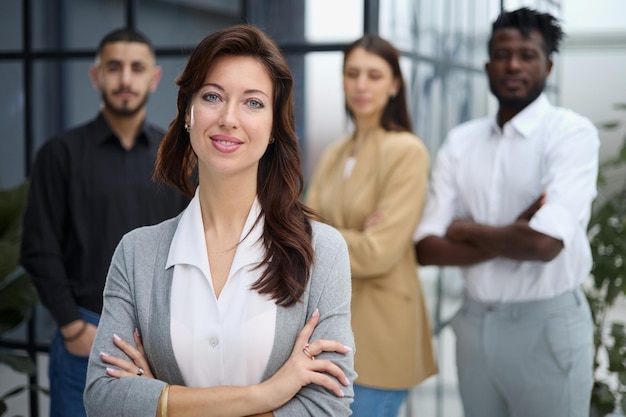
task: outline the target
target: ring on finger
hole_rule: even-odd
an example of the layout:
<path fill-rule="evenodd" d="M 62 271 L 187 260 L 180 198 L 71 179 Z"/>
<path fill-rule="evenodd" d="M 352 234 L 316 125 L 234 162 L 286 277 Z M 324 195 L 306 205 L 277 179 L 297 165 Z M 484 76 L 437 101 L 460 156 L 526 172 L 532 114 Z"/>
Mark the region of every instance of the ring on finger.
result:
<path fill-rule="evenodd" d="M 316 359 L 315 358 L 311 352 L 310 349 L 310 343 L 309 345 L 308 343 L 304 345 L 303 350 L 304 354 L 312 360 Z"/>
<path fill-rule="evenodd" d="M 144 369 L 140 367 L 139 367 L 137 371 L 137 376 L 142 376 L 144 373 Z"/>

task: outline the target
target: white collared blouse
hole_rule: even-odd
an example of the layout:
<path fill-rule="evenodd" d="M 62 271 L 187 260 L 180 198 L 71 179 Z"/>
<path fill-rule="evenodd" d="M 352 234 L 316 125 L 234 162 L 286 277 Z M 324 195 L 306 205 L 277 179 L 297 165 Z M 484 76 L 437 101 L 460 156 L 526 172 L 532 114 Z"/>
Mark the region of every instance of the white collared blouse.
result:
<path fill-rule="evenodd" d="M 266 368 L 274 341 L 277 306 L 270 298 L 249 288 L 260 276 L 264 269 L 254 269 L 263 259 L 265 251 L 261 240 L 264 222 L 262 218 L 255 224 L 262 210 L 256 198 L 246 220 L 227 280 L 218 299 L 213 290 L 198 193 L 197 189 L 196 194 L 181 218 L 171 245 L 167 262 L 167 268 L 174 266 L 171 300 L 171 334 L 174 353 L 186 385 L 192 387 L 234 385 L 239 386 L 259 383 Z"/>

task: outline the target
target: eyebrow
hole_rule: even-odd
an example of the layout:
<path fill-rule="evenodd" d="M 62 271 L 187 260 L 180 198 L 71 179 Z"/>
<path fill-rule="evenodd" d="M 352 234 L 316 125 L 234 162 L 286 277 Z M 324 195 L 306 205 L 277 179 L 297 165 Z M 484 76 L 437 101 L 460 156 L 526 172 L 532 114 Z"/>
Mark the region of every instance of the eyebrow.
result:
<path fill-rule="evenodd" d="M 270 97 L 268 94 L 261 90 L 257 89 L 248 89 L 244 91 L 244 94 L 261 94 L 268 98 Z M 214 83 L 208 82 L 210 83 L 206 83 L 201 87 L 211 86 L 221 91 L 225 91 L 225 89 L 220 85 L 216 83 Z"/>
<path fill-rule="evenodd" d="M 119 59 L 113 58 L 105 61 L 101 61 L 101 64 L 105 65 L 118 64 L 122 64 L 126 61 Z M 132 65 L 136 65 L 139 64 L 143 65 L 147 65 L 145 61 L 141 60 L 133 60 L 129 63 Z"/>

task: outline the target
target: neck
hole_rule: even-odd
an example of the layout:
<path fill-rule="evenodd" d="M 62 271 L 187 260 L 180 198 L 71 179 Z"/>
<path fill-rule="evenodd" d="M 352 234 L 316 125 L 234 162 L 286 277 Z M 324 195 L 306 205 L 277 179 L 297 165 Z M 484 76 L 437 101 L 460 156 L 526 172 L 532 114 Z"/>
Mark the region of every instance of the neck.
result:
<path fill-rule="evenodd" d="M 218 235 L 236 229 L 239 233 L 244 225 L 251 207 L 256 197 L 256 177 L 253 185 L 249 183 L 248 185 L 237 179 L 219 180 L 208 180 L 201 177 L 199 191 L 199 196 L 202 213 L 202 217 L 205 231 L 212 229 L 217 232 Z"/>
<path fill-rule="evenodd" d="M 377 124 L 373 125 L 357 125 L 353 135 L 353 139 L 352 156 L 356 156 L 359 152 L 365 142 L 372 132 L 373 132 L 380 128 L 380 125 Z"/>

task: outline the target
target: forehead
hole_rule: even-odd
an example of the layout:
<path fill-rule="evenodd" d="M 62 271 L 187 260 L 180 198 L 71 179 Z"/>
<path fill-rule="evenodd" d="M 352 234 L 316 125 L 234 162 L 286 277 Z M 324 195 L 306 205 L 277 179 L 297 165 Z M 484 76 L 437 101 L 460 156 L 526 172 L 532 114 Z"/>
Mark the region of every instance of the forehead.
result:
<path fill-rule="evenodd" d="M 506 48 L 528 48 L 537 49 L 543 51 L 545 46 L 543 38 L 539 31 L 535 30 L 531 30 L 528 34 L 528 36 L 524 36 L 521 31 L 515 28 L 504 28 L 495 31 L 492 37 L 491 50 Z"/>
<path fill-rule="evenodd" d="M 112 61 L 129 62 L 142 62 L 147 64 L 151 64 L 155 62 L 155 58 L 148 45 L 138 42 L 129 42 L 121 41 L 106 44 L 98 57 L 99 61 L 104 63 Z"/>
<path fill-rule="evenodd" d="M 357 47 L 349 53 L 345 61 L 345 68 L 373 69 L 374 70 L 385 71 L 391 73 L 392 69 L 385 59 L 374 53 L 368 51 L 362 47 Z"/>
<path fill-rule="evenodd" d="M 238 86 L 247 89 L 255 89 L 260 90 L 270 95 L 273 84 L 269 71 L 264 64 L 254 57 L 248 56 L 235 56 L 225 55 L 215 59 L 208 69 L 205 78 L 205 83 L 217 82 L 224 87 L 231 87 Z"/>

